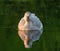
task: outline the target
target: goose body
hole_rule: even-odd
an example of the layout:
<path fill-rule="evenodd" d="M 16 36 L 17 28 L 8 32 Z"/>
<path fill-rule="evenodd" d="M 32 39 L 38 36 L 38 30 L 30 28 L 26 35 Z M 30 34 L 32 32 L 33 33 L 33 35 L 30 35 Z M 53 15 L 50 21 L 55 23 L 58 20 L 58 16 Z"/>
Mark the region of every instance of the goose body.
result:
<path fill-rule="evenodd" d="M 30 12 L 26 12 L 23 18 L 22 17 L 18 24 L 18 34 L 20 38 L 24 41 L 25 48 L 30 48 L 31 47 L 33 42 L 37 40 L 39 40 L 40 37 L 43 31 L 43 27 L 42 23 L 37 16 L 34 16 L 36 15 Z"/>

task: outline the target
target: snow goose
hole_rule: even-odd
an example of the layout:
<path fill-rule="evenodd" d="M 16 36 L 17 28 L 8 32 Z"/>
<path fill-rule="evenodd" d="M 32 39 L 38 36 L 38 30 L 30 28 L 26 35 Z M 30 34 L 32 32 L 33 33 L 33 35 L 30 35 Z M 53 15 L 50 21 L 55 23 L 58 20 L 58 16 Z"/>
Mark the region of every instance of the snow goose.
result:
<path fill-rule="evenodd" d="M 32 47 L 32 43 L 37 40 L 39 40 L 40 37 L 43 31 L 43 27 L 42 23 L 39 19 L 35 14 L 30 12 L 26 12 L 24 15 L 23 19 L 22 17 L 18 24 L 18 33 L 19 37 L 23 40 L 25 48 L 31 48 Z"/>

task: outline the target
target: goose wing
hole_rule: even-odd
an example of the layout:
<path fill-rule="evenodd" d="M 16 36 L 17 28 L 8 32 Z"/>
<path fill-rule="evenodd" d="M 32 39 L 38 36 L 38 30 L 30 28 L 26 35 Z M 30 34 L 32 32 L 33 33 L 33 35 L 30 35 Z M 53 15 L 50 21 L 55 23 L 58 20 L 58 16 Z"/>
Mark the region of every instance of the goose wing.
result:
<path fill-rule="evenodd" d="M 31 14 L 29 18 L 35 26 L 41 29 L 42 27 L 43 29 L 43 27 L 42 23 L 37 16 L 34 15 L 36 14 Z"/>

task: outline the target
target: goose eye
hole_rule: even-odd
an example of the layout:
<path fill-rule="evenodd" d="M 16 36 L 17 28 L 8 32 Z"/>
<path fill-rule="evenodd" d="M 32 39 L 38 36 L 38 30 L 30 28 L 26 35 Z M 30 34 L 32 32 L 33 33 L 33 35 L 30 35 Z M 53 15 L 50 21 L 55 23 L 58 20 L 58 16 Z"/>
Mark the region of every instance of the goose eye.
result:
<path fill-rule="evenodd" d="M 30 17 L 28 16 L 27 16 L 28 18 Z"/>

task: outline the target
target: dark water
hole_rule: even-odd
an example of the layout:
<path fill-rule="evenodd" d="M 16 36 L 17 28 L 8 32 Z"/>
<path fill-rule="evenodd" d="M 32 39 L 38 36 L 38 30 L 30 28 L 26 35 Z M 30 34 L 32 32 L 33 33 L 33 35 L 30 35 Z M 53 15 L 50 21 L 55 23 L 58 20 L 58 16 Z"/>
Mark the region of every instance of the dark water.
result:
<path fill-rule="evenodd" d="M 60 51 L 60 1 L 58 0 L 39 0 L 41 1 L 37 0 L 33 0 L 27 1 L 28 0 L 24 1 L 25 0 L 21 1 L 22 0 L 18 1 L 19 0 L 14 1 L 10 1 L 4 0 L 6 1 L 0 1 L 0 51 Z M 31 49 L 25 49 L 23 43 L 23 41 L 19 38 L 18 33 L 18 31 L 17 26 L 19 21 L 25 12 L 26 11 L 30 11 L 34 13 L 39 17 L 42 22 L 44 26 L 44 30 L 42 35 L 41 36 L 40 40 L 33 43 L 33 45 Z"/>

